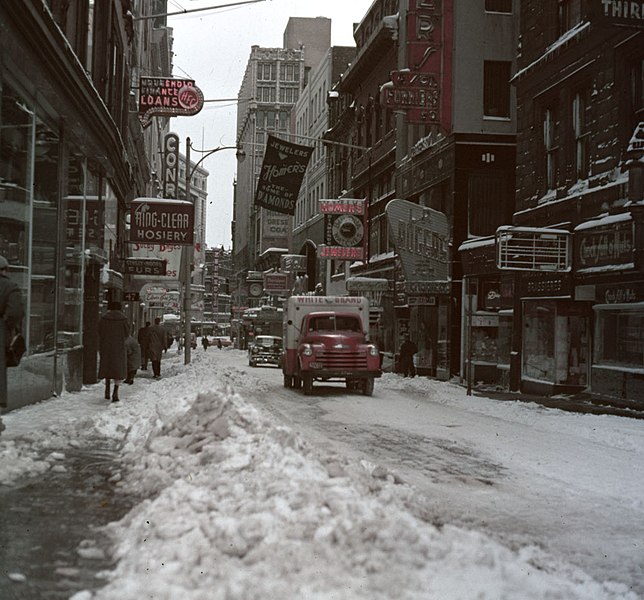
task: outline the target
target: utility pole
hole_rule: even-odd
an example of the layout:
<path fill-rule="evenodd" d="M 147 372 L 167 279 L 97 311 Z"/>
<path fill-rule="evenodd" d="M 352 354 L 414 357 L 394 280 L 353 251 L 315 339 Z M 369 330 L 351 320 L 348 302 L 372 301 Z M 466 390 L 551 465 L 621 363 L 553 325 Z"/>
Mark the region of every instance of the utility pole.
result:
<path fill-rule="evenodd" d="M 184 335 L 185 339 L 184 358 L 184 364 L 189 364 L 191 360 L 191 264 L 191 254 L 194 255 L 194 248 L 191 246 L 183 246 L 182 251 L 183 295 Z M 191 145 L 191 139 L 187 136 L 185 153 L 186 165 L 186 173 L 185 190 L 186 200 L 191 202 L 191 182 L 193 174 L 198 167 L 206 158 L 219 151 L 224 150 L 232 149 L 236 150 L 236 156 L 238 161 L 243 161 L 245 157 L 245 151 L 239 146 L 222 146 L 209 150 L 203 150 L 193 149 Z M 204 154 L 192 168 L 191 161 L 191 149 Z"/>

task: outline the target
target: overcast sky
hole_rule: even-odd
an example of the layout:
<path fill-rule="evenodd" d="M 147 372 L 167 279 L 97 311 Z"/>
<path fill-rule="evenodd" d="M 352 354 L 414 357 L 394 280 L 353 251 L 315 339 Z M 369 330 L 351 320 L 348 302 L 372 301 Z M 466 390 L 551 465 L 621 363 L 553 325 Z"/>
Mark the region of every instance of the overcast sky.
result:
<path fill-rule="evenodd" d="M 252 4 L 170 17 L 167 24 L 174 29 L 174 77 L 191 77 L 203 92 L 206 100 L 231 98 L 229 102 L 207 102 L 199 115 L 171 119 L 171 129 L 181 138 L 181 152 L 185 153 L 185 139 L 190 136 L 193 148 L 206 149 L 234 145 L 236 136 L 236 100 L 252 45 L 267 47 L 282 47 L 284 31 L 290 16 L 307 17 L 323 16 L 332 19 L 332 45 L 354 45 L 351 26 L 362 18 L 374 0 L 266 0 Z M 202 164 L 210 172 L 206 239 L 207 245 L 231 248 L 232 186 L 236 169 L 236 159 L 234 150 L 224 150 L 207 157 Z M 235 0 L 168 0 L 168 11 L 187 10 L 230 3 Z M 192 152 L 191 159 L 196 162 L 203 154 Z"/>

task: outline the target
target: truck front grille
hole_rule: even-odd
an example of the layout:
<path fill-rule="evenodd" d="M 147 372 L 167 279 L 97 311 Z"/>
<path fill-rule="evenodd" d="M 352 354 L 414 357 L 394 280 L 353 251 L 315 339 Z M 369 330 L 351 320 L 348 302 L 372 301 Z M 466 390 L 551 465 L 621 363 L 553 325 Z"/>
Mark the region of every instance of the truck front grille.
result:
<path fill-rule="evenodd" d="M 316 360 L 322 363 L 325 370 L 335 371 L 336 370 L 346 370 L 367 369 L 367 358 L 365 352 L 344 350 L 326 349 L 316 354 Z"/>

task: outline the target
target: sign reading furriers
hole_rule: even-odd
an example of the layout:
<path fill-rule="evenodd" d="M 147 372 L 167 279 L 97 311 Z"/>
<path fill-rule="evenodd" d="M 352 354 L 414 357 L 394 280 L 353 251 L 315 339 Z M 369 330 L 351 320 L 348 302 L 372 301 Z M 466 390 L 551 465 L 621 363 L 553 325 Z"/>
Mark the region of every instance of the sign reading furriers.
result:
<path fill-rule="evenodd" d="M 366 199 L 361 199 L 347 198 L 343 199 L 319 200 L 320 213 L 325 214 L 325 244 L 318 247 L 318 257 L 322 259 L 362 261 L 366 256 Z"/>
<path fill-rule="evenodd" d="M 390 110 L 405 110 L 408 123 L 433 123 L 441 125 L 448 132 L 451 128 L 451 86 L 453 31 L 453 0 L 409 0 L 407 13 L 406 68 L 390 72 L 391 81 L 381 86 L 380 94 L 381 104 Z"/>
<path fill-rule="evenodd" d="M 147 127 L 151 122 L 151 116 L 191 116 L 200 112 L 204 104 L 203 92 L 196 86 L 194 80 L 185 79 L 141 76 L 139 82 L 139 117 L 143 127 Z"/>
<path fill-rule="evenodd" d="M 294 215 L 297 198 L 306 169 L 314 147 L 304 146 L 285 141 L 268 134 L 265 154 L 257 186 L 254 203 L 259 206 L 283 214 Z"/>
<path fill-rule="evenodd" d="M 138 198 L 131 202 L 130 243 L 147 243 L 185 245 L 194 245 L 194 205 L 187 201 L 152 198 Z"/>

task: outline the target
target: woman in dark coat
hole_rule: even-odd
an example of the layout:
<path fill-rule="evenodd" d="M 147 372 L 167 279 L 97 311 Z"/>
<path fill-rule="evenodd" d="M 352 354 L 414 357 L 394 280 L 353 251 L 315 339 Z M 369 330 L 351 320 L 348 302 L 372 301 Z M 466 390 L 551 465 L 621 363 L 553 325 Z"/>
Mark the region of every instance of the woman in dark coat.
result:
<path fill-rule="evenodd" d="M 119 402 L 118 389 L 120 384 L 127 376 L 127 365 L 126 340 L 129 335 L 129 327 L 126 316 L 121 310 L 121 302 L 109 302 L 108 311 L 100 318 L 98 327 L 100 360 L 98 378 L 105 378 L 105 399 L 110 399 L 110 380 L 114 379 L 114 390 L 112 396 L 112 402 Z"/>

